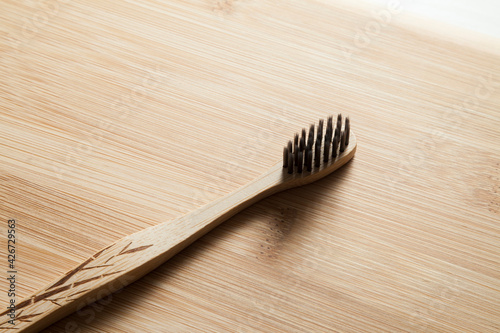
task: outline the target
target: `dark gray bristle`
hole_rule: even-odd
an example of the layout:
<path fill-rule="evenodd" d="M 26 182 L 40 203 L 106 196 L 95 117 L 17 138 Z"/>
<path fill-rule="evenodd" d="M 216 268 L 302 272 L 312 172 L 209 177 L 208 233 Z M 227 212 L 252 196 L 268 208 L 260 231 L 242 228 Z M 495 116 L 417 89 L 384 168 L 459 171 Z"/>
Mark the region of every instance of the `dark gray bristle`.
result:
<path fill-rule="evenodd" d="M 306 134 L 306 130 L 307 129 L 303 128 L 301 134 L 301 138 L 304 138 L 305 141 L 307 137 Z"/>
<path fill-rule="evenodd" d="M 332 148 L 332 158 L 336 158 L 337 156 L 338 144 L 339 142 L 337 137 L 336 135 L 333 139 Z"/>
<path fill-rule="evenodd" d="M 309 135 L 308 139 L 307 146 L 308 147 L 311 149 L 312 149 L 314 142 L 314 132 L 310 132 Z"/>
<path fill-rule="evenodd" d="M 318 140 L 315 145 L 314 160 L 315 158 L 315 167 L 319 167 L 320 165 L 321 144 Z"/>
<path fill-rule="evenodd" d="M 332 130 L 331 128 L 327 128 L 325 135 L 325 143 L 330 143 L 332 139 Z"/>
<path fill-rule="evenodd" d="M 341 153 L 344 152 L 345 148 L 345 132 L 343 131 L 341 135 L 340 146 L 339 150 Z"/>
<path fill-rule="evenodd" d="M 298 151 L 299 151 L 297 143 L 295 143 L 294 148 L 294 153 L 293 151 L 294 157 L 294 165 L 297 166 L 298 164 Z"/>
<path fill-rule="evenodd" d="M 300 140 L 299 145 L 299 149 L 300 151 L 304 151 L 305 147 L 305 137 L 301 137 Z"/>
<path fill-rule="evenodd" d="M 329 116 L 327 122 L 327 131 L 330 130 L 328 131 L 333 132 L 333 117 L 331 116 Z"/>
<path fill-rule="evenodd" d="M 283 152 L 283 167 L 286 168 L 288 167 L 288 158 L 289 152 L 287 147 L 284 147 Z"/>
<path fill-rule="evenodd" d="M 314 142 L 314 138 L 315 128 L 314 124 L 310 126 L 310 128 L 308 138 L 307 146 L 309 146 L 311 150 L 312 149 Z"/>
<path fill-rule="evenodd" d="M 319 144 L 321 146 L 323 138 L 321 133 L 318 131 L 315 143 L 315 145 Z"/>
<path fill-rule="evenodd" d="M 294 162 L 293 153 L 290 152 L 288 156 L 288 173 L 291 174 L 293 173 L 293 164 Z"/>
<path fill-rule="evenodd" d="M 324 161 L 326 164 L 329 160 L 330 154 L 330 143 L 329 141 L 325 141 L 324 150 Z"/>
<path fill-rule="evenodd" d="M 332 138 L 333 134 L 333 116 L 329 116 L 327 122 L 327 126 L 325 136 L 325 142 L 331 143 Z"/>
<path fill-rule="evenodd" d="M 292 142 L 291 139 L 288 143 L 287 148 L 290 154 L 292 153 L 292 146 L 293 148 L 292 143 Z"/>
<path fill-rule="evenodd" d="M 298 145 L 299 141 L 299 136 L 297 132 L 294 137 L 294 146 L 297 145 Z"/>
<path fill-rule="evenodd" d="M 323 125 L 324 121 L 322 119 L 320 120 L 319 121 L 317 133 L 316 144 L 320 143 L 319 144 L 321 145 L 322 144 L 323 136 Z"/>
<path fill-rule="evenodd" d="M 345 126 L 344 130 L 346 134 L 345 140 L 345 144 L 347 147 L 349 143 L 350 127 L 350 121 L 348 117 L 346 117 L 345 122 Z"/>
<path fill-rule="evenodd" d="M 298 173 L 302 173 L 303 169 L 304 160 L 303 156 L 303 152 L 301 151 L 299 151 L 298 154 L 298 167 L 297 169 Z"/>
<path fill-rule="evenodd" d="M 306 148 L 306 167 L 307 171 L 311 172 L 312 168 L 312 150 L 308 148 L 307 150 Z"/>
<path fill-rule="evenodd" d="M 337 141 L 340 141 L 340 129 L 338 126 L 335 130 L 335 134 L 334 137 L 337 138 Z"/>

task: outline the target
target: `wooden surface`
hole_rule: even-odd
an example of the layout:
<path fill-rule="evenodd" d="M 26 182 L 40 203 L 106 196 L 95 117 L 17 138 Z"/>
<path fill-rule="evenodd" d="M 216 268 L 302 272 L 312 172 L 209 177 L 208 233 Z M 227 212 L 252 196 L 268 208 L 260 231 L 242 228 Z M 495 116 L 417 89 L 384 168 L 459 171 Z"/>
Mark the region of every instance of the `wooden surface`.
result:
<path fill-rule="evenodd" d="M 89 306 L 51 326 L 44 332 L 324 332 L 329 331 L 352 332 L 498 332 L 500 328 L 500 135 L 500 67 L 498 42 L 429 23 L 417 25 L 401 11 L 389 14 L 390 23 L 378 22 L 367 8 L 353 8 L 339 2 L 238 0 L 178 2 L 57 1 L 1 3 L 0 105 L 1 201 L 0 248 L 7 253 L 7 219 L 17 220 L 17 299 L 32 293 L 101 248 L 132 232 L 175 218 L 216 199 L 251 181 L 280 159 L 283 145 L 294 132 L 332 113 L 349 114 L 359 144 L 355 159 L 336 173 L 316 183 L 274 195 L 235 216 L 147 276 L 118 293 Z M 6 279 L 1 279 L 0 303 L 8 303 Z M 5 257 L 1 271 L 8 271 Z"/>
<path fill-rule="evenodd" d="M 90 299 L 104 299 L 149 273 L 216 227 L 238 213 L 273 194 L 320 180 L 343 166 L 351 160 L 355 154 L 357 144 L 355 136 L 349 129 L 347 118 L 342 131 L 341 116 L 336 123 L 336 127 L 332 127 L 332 118 L 330 117 L 323 137 L 323 122 L 315 132 L 313 127 L 310 134 L 317 133 L 321 141 L 317 139 L 315 146 L 319 152 L 315 152 L 314 158 L 307 154 L 307 159 L 303 159 L 305 133 L 300 140 L 300 153 L 296 155 L 299 148 L 295 142 L 295 148 L 287 150 L 286 162 L 279 161 L 259 177 L 244 186 L 185 215 L 138 231 L 104 247 L 34 293 L 26 296 L 19 302 L 12 304 L 0 313 L 0 329 L 11 327 L 26 333 L 36 333 L 80 309 L 78 304 L 83 304 Z M 15 250 L 15 219 L 10 219 L 8 225 L 9 258 L 9 273 L 13 273 L 8 279 L 10 286 L 8 296 L 12 298 L 15 291 L 15 254 L 10 250 Z M 306 152 L 312 152 L 314 137 L 307 144 Z M 334 133 L 333 146 L 331 141 Z"/>

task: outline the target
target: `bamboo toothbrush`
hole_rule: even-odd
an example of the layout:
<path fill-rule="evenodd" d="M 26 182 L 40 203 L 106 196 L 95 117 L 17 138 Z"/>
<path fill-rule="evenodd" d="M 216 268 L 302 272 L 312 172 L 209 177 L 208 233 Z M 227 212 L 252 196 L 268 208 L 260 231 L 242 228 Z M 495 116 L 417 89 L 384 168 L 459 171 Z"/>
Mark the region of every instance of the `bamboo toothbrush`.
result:
<path fill-rule="evenodd" d="M 222 222 L 254 203 L 276 192 L 313 182 L 329 174 L 349 161 L 354 155 L 356 148 L 356 138 L 350 130 L 349 118 L 342 124 L 342 117 L 339 113 L 335 125 L 333 117 L 328 118 L 324 134 L 324 123 L 321 119 L 318 126 L 311 125 L 307 138 L 305 129 L 294 137 L 283 150 L 283 161 L 276 164 L 254 181 L 231 193 L 184 216 L 143 230 L 130 235 L 104 248 L 58 279 L 17 304 L 14 312 L 9 309 L 0 314 L 0 330 L 14 329 L 19 332 L 37 332 L 94 300 L 99 299 L 129 284 L 151 271 Z"/>

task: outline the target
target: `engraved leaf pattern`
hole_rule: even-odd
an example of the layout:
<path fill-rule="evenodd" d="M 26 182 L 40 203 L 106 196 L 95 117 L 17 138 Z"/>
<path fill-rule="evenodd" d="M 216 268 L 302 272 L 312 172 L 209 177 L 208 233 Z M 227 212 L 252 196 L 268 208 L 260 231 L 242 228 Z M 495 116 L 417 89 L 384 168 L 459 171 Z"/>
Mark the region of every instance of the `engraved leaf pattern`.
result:
<path fill-rule="evenodd" d="M 116 252 L 117 244 L 113 244 L 99 251 L 80 265 L 67 273 L 57 281 L 41 292 L 17 304 L 16 307 L 17 314 L 15 319 L 16 325 L 9 324 L 11 318 L 7 316 L 9 310 L 3 311 L 0 316 L 4 316 L 4 320 L 0 324 L 0 329 L 19 329 L 18 324 L 31 322 L 31 319 L 44 313 L 42 311 L 26 315 L 22 315 L 26 308 L 34 305 L 40 302 L 48 302 L 60 307 L 63 302 L 73 302 L 74 296 L 91 290 L 91 288 L 85 288 L 88 283 L 122 272 L 124 270 L 112 271 L 114 264 L 113 260 L 119 256 L 133 254 L 151 248 L 152 244 L 130 248 L 133 242 L 130 242 L 118 252 Z M 74 282 L 66 284 L 71 278 L 76 277 L 79 273 L 98 268 L 105 268 L 111 272 L 100 274 L 89 278 L 81 279 L 76 278 Z M 60 294 L 69 290 L 80 289 L 83 285 L 84 289 L 78 290 L 66 296 Z M 116 253 L 111 255 L 102 263 L 102 259 L 113 252 Z M 99 261 L 96 265 L 89 264 Z"/>

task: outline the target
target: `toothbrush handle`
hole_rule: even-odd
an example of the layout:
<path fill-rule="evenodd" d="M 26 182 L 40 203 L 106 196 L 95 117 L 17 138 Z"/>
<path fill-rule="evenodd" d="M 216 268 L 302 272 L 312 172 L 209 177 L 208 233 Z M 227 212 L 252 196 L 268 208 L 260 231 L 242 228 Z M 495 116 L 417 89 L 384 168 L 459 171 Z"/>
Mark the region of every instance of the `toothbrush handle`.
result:
<path fill-rule="evenodd" d="M 11 318 L 9 309 L 0 314 L 0 332 L 15 329 L 25 332 L 37 332 L 69 314 L 128 285 L 151 271 L 222 222 L 248 206 L 281 189 L 287 176 L 283 172 L 282 166 L 279 162 L 259 178 L 245 186 L 215 201 L 180 218 L 151 227 L 125 237 L 99 251 L 79 265 L 45 287 L 16 304 L 15 318 Z"/>

